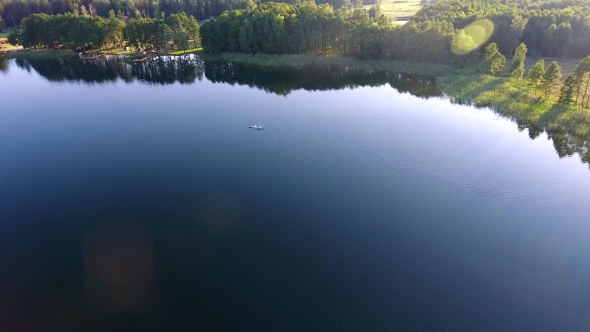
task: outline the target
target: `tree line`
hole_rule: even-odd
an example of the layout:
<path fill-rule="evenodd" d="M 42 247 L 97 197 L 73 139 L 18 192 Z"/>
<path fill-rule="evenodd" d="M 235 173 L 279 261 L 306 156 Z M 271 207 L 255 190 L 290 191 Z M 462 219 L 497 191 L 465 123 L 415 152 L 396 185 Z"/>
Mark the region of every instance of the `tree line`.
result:
<path fill-rule="evenodd" d="M 229 52 L 283 54 L 296 53 L 346 54 L 361 57 L 378 57 L 380 52 L 377 40 L 381 29 L 388 29 L 391 24 L 388 20 L 375 20 L 369 16 L 367 12 L 359 9 L 351 10 L 344 8 L 335 11 L 330 5 L 316 5 L 311 2 L 298 5 L 293 5 L 282 3 L 265 3 L 252 10 L 237 10 L 224 13 L 219 18 L 208 21 L 202 25 L 201 34 L 202 44 L 204 48 L 211 52 Z"/>
<path fill-rule="evenodd" d="M 22 45 L 26 48 L 37 48 L 44 47 L 51 48 L 66 47 L 73 50 L 81 50 L 98 49 L 106 47 L 121 47 L 124 42 L 137 47 L 152 47 L 166 51 L 171 43 L 179 49 L 189 49 L 189 38 L 196 40 L 199 34 L 199 26 L 195 18 L 184 13 L 171 15 L 164 19 L 153 19 L 149 18 L 131 19 L 128 24 L 116 17 L 112 10 L 108 21 L 99 16 L 75 15 L 70 13 L 54 15 L 40 14 L 33 14 L 22 20 L 20 31 L 12 32 L 8 37 L 10 43 L 16 45 Z"/>
<path fill-rule="evenodd" d="M 424 2 L 424 8 L 418 12 L 405 32 L 400 34 L 413 36 L 414 30 L 421 32 L 435 28 L 427 33 L 448 39 L 455 31 L 463 28 L 478 19 L 487 18 L 494 22 L 494 32 L 489 42 L 495 42 L 503 55 L 512 55 L 517 45 L 521 42 L 526 43 L 532 55 L 580 58 L 590 54 L 590 0 L 516 0 L 508 2 L 501 0 L 448 0 L 439 2 L 433 1 Z M 44 13 L 51 15 L 70 13 L 75 14 L 108 17 L 110 10 L 119 18 L 151 18 L 158 19 L 171 14 L 184 13 L 188 16 L 194 16 L 198 21 L 220 16 L 226 11 L 235 11 L 250 12 L 264 4 L 267 0 L 0 0 L 0 25 L 19 25 L 22 19 L 34 13 Z M 334 10 L 345 9 L 350 12 L 364 4 L 376 4 L 369 12 L 369 17 L 379 18 L 379 0 L 317 0 L 318 5 L 329 4 Z M 284 0 L 280 1 L 295 7 L 301 6 L 302 0 Z M 397 41 L 388 41 L 392 46 L 405 46 Z M 340 19 L 348 20 L 347 15 L 334 13 Z M 386 34 L 374 37 L 378 39 L 388 39 Z M 408 58 L 408 56 L 395 54 L 393 58 Z M 432 42 L 429 37 L 423 36 L 424 42 Z M 384 59 L 388 56 L 386 52 L 378 55 Z M 370 31 L 368 35 L 377 33 Z"/>
<path fill-rule="evenodd" d="M 383 15 L 371 16 L 369 12 L 362 9 L 350 9 L 346 7 L 335 10 L 330 5 L 316 5 L 312 1 L 296 5 L 281 3 L 265 3 L 253 9 L 228 11 L 217 18 L 203 23 L 201 27 L 201 38 L 204 49 L 209 52 L 236 52 L 249 53 L 342 55 L 365 59 L 390 59 L 402 61 L 445 63 L 467 57 L 453 54 L 450 50 L 452 40 L 459 32 L 448 22 L 429 21 L 423 22 L 411 22 L 397 27 L 390 19 Z"/>
<path fill-rule="evenodd" d="M 268 1 L 264 0 L 0 0 L 0 21 L 9 26 L 20 25 L 21 20 L 32 14 L 43 13 L 50 15 L 65 14 L 65 13 L 80 14 L 86 12 L 107 18 L 110 10 L 114 11 L 117 16 L 132 18 L 161 18 L 162 12 L 167 15 L 180 13 L 184 13 L 188 16 L 193 16 L 199 21 L 204 20 L 221 15 L 224 11 L 251 8 Z M 335 8 L 348 7 L 360 7 L 364 4 L 377 4 L 377 0 L 356 0 L 318 0 L 318 3 L 327 3 Z M 282 2 L 294 4 L 301 0 L 283 0 Z"/>
<path fill-rule="evenodd" d="M 224 10 L 247 8 L 255 5 L 254 0 L 0 0 L 0 17 L 7 26 L 20 25 L 22 20 L 29 15 L 41 13 L 52 15 L 71 13 L 76 14 L 82 14 L 86 13 L 106 18 L 112 9 L 118 17 L 137 18 L 161 18 L 162 12 L 166 15 L 184 13 L 188 16 L 193 16 L 199 21 L 220 15 Z"/>
<path fill-rule="evenodd" d="M 534 93 L 540 92 L 546 97 L 553 94 L 558 91 L 558 102 L 564 104 L 580 106 L 586 108 L 590 108 L 590 55 L 583 59 L 572 73 L 568 74 L 563 84 L 559 84 L 562 76 L 561 68 L 555 60 L 545 69 L 545 60 L 541 59 L 530 68 L 524 77 L 525 71 L 524 64 L 528 50 L 527 46 L 523 42 L 516 48 L 515 53 L 507 73 L 506 70 L 506 58 L 500 52 L 496 43 L 491 43 L 486 48 L 484 66 L 487 73 L 495 76 L 508 74 L 517 84 L 525 78 Z"/>
<path fill-rule="evenodd" d="M 519 42 L 525 42 L 531 54 L 538 56 L 581 58 L 590 54 L 590 0 L 513 0 L 509 1 L 493 0 L 447 0 L 422 8 L 415 16 L 414 20 L 422 22 L 430 20 L 444 21 L 452 24 L 454 28 L 461 29 L 478 19 L 486 18 L 491 20 L 494 24 L 494 32 L 489 42 L 496 43 L 501 53 L 511 56 Z"/>

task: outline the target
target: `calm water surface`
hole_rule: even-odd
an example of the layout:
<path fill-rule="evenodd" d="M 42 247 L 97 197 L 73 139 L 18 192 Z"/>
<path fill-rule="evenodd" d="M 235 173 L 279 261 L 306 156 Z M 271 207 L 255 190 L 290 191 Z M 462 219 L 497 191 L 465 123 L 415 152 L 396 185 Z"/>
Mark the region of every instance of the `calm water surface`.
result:
<path fill-rule="evenodd" d="M 368 74 L 340 68 L 271 69 L 220 62 L 177 61 L 160 64 L 128 65 L 113 62 L 97 63 L 8 60 L 0 64 L 0 331 L 588 331 L 590 320 L 590 172 L 578 155 L 559 158 L 576 150 L 564 135 L 546 133 L 505 119 L 489 110 L 451 104 L 429 79 L 379 73 Z M 264 125 L 264 132 L 247 129 L 252 124 Z"/>

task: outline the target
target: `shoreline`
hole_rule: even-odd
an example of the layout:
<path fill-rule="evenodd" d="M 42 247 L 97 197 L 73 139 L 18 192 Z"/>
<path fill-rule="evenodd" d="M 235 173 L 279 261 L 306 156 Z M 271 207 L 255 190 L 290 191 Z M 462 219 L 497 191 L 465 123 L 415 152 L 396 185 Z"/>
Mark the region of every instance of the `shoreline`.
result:
<path fill-rule="evenodd" d="M 530 137 L 535 138 L 542 132 L 546 132 L 551 138 L 561 138 L 571 151 L 568 155 L 578 152 L 582 155 L 590 146 L 590 109 L 558 103 L 556 96 L 545 97 L 526 91 L 524 80 L 515 82 L 506 77 L 496 77 L 484 74 L 448 74 L 437 77 L 437 82 L 442 88 L 445 94 L 454 102 L 461 104 L 469 103 L 476 107 L 490 108 L 500 115 L 512 119 L 523 128 L 528 128 Z"/>
<path fill-rule="evenodd" d="M 531 93 L 524 89 L 525 81 L 515 82 L 506 77 L 497 77 L 479 73 L 477 67 L 472 65 L 462 69 L 450 66 L 424 63 L 410 63 L 381 60 L 364 60 L 335 56 L 291 55 L 271 55 L 263 54 L 251 55 L 231 53 L 214 54 L 204 53 L 200 49 L 185 53 L 198 55 L 204 60 L 224 60 L 261 66 L 280 67 L 301 67 L 311 65 L 323 67 L 342 66 L 357 70 L 401 73 L 434 77 L 451 102 L 491 108 L 499 114 L 540 132 L 544 131 L 551 135 L 555 132 L 565 134 L 579 147 L 588 147 L 590 140 L 590 110 L 577 106 L 560 104 L 554 96 L 544 97 Z M 45 59 L 59 59 L 76 57 L 75 52 L 64 50 L 22 50 L 3 55 L 8 58 Z M 142 57 L 137 55 L 125 55 L 123 61 L 129 61 Z M 168 56 L 184 56 L 177 51 L 161 55 Z"/>

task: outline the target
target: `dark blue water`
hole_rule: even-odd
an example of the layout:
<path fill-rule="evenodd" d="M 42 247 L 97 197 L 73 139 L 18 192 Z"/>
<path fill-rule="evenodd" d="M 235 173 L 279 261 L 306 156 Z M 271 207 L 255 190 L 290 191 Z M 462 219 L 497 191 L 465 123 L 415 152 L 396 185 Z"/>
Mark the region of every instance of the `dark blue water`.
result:
<path fill-rule="evenodd" d="M 364 73 L 338 68 L 271 69 L 224 63 L 170 63 L 135 66 L 123 64 L 8 60 L 0 74 L 0 331 L 587 331 L 590 321 L 590 172 L 577 155 L 560 159 L 555 150 L 558 135 L 536 134 L 488 110 L 451 104 L 430 79 L 379 73 Z M 252 124 L 264 125 L 264 132 L 248 129 Z"/>

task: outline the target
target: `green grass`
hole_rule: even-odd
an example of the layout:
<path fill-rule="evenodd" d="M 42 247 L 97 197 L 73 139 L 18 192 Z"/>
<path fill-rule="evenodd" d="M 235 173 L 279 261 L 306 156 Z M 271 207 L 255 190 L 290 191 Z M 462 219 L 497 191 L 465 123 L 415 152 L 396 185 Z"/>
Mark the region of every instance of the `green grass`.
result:
<path fill-rule="evenodd" d="M 1 44 L 0 47 L 0 53 L 5 52 L 10 52 L 18 50 L 19 49 L 15 46 L 10 44 Z M 9 34 L 16 29 L 12 28 L 6 28 L 4 32 L 0 33 L 0 41 L 6 40 Z"/>
<path fill-rule="evenodd" d="M 195 41 L 191 40 L 189 40 L 189 46 L 193 46 L 193 47 L 186 50 L 176 50 L 170 51 L 167 53 L 163 53 L 166 55 L 171 55 L 175 56 L 187 54 L 195 54 L 202 53 L 203 49 L 201 45 L 200 40 Z"/>
<path fill-rule="evenodd" d="M 395 21 L 402 20 L 407 20 L 413 16 L 414 16 L 416 12 L 420 10 L 422 7 L 419 0 L 381 0 L 381 12 Z M 367 10 L 369 10 L 372 5 L 367 5 L 362 7 Z"/>
<path fill-rule="evenodd" d="M 5 55 L 8 58 L 14 58 L 35 59 L 51 59 L 68 58 L 72 56 L 73 52 L 69 50 L 57 50 L 41 49 L 39 50 L 27 49 L 16 52 L 12 52 Z"/>
<path fill-rule="evenodd" d="M 222 59 L 230 61 L 253 64 L 264 66 L 281 66 L 300 67 L 309 65 L 313 65 L 325 67 L 334 66 L 342 66 L 354 69 L 370 71 L 386 71 L 422 75 L 435 76 L 440 75 L 449 71 L 449 67 L 442 65 L 396 62 L 384 60 L 359 60 L 351 58 L 332 56 L 292 55 L 268 55 L 264 54 L 250 55 L 238 53 L 224 53 L 222 54 L 201 54 L 202 59 Z"/>
<path fill-rule="evenodd" d="M 121 48 L 109 48 L 111 49 L 106 49 L 96 50 L 89 53 L 99 54 L 116 55 L 130 55 L 134 53 L 134 51 L 122 51 Z"/>
<path fill-rule="evenodd" d="M 170 51 L 167 53 L 164 54 L 167 55 L 171 55 L 176 56 L 180 55 L 196 53 L 195 54 L 201 53 L 203 52 L 203 48 L 200 46 L 197 47 L 185 50 L 178 50 Z"/>

